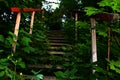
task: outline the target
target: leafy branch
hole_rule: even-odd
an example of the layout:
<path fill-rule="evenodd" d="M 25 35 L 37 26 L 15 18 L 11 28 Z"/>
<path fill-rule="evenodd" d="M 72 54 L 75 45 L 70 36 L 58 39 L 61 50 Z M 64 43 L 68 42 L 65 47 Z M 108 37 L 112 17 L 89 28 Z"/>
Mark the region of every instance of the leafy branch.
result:
<path fill-rule="evenodd" d="M 98 13 L 104 12 L 105 11 L 106 13 L 105 7 L 108 7 L 112 9 L 114 13 L 116 12 L 120 12 L 120 6 L 119 6 L 120 4 L 120 0 L 102 0 L 102 1 L 97 3 L 100 8 L 99 9 L 94 7 L 85 7 L 85 13 L 86 11 L 88 16 L 94 15 Z"/>

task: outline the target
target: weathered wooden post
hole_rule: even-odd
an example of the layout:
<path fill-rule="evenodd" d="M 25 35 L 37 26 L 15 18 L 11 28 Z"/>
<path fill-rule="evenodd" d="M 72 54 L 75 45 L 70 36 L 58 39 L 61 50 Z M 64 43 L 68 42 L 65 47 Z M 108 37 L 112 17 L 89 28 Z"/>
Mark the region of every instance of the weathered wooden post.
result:
<path fill-rule="evenodd" d="M 75 42 L 74 47 L 75 45 L 74 50 L 75 55 L 76 53 L 77 46 L 78 34 L 77 24 L 78 18 L 78 12 L 76 10 L 75 15 L 75 35 L 74 33 L 75 38 Z"/>
<path fill-rule="evenodd" d="M 78 33 L 77 26 L 78 16 L 78 12 L 76 12 L 75 15 L 75 43 L 77 43 L 78 35 L 78 34 L 77 31 Z"/>
<path fill-rule="evenodd" d="M 108 27 L 108 51 L 107 55 L 108 53 L 107 57 L 109 61 L 110 59 L 110 53 L 111 43 L 111 39 L 110 41 L 111 33 L 110 35 L 111 31 L 111 29 L 112 28 Z M 109 66 L 107 66 L 107 70 L 109 71 Z"/>
<path fill-rule="evenodd" d="M 23 12 L 28 12 L 32 13 L 31 18 L 30 25 L 30 29 L 29 34 L 32 34 L 34 21 L 35 12 L 40 12 L 42 10 L 40 9 L 27 8 L 23 8 Z"/>
<path fill-rule="evenodd" d="M 23 8 L 23 12 L 28 12 L 32 13 L 31 18 L 30 25 L 30 29 L 29 34 L 32 34 L 33 27 L 34 19 L 35 12 L 33 8 Z"/>
<path fill-rule="evenodd" d="M 97 14 L 96 17 L 97 19 L 111 23 L 112 22 L 116 20 L 118 20 L 119 16 L 119 14 L 107 13 L 100 13 L 102 14 Z M 108 47 L 107 51 L 108 49 L 107 55 L 107 59 L 110 60 L 110 55 L 111 43 L 111 39 L 110 41 L 111 35 L 111 29 L 109 25 L 108 30 Z M 107 70 L 109 70 L 109 66 L 107 66 Z"/>
<path fill-rule="evenodd" d="M 14 33 L 16 36 L 13 40 L 16 42 L 13 44 L 12 45 L 13 52 L 16 52 L 16 44 L 19 31 L 20 22 L 21 18 L 21 9 L 16 7 L 12 7 L 11 10 L 12 12 L 16 12 L 17 13 L 16 22 L 15 26 Z M 22 11 L 25 12 L 32 12 L 30 25 L 30 29 L 29 33 L 32 34 L 33 27 L 34 19 L 35 12 L 40 12 L 41 10 L 42 9 L 37 9 L 27 8 L 23 8 Z"/>
<path fill-rule="evenodd" d="M 45 15 L 44 17 L 44 8 L 42 11 L 42 17 L 44 20 Z"/>
<path fill-rule="evenodd" d="M 21 15 L 20 8 L 14 8 L 16 7 L 12 8 L 11 9 L 12 12 L 17 12 L 16 22 L 15 26 L 14 33 L 16 37 L 15 36 L 13 40 L 15 41 L 16 42 L 12 44 L 13 53 L 14 52 L 16 52 L 16 44 L 19 31 L 20 22 L 21 18 Z"/>
<path fill-rule="evenodd" d="M 34 19 L 35 11 L 33 11 L 31 17 L 30 28 L 30 32 L 28 33 L 32 34 L 33 27 Z"/>
<path fill-rule="evenodd" d="M 97 51 L 96 38 L 96 32 L 95 25 L 96 27 L 95 18 L 90 18 L 91 26 L 91 34 L 92 46 L 92 61 L 93 63 L 97 61 Z M 95 70 L 93 70 L 93 73 L 95 73 Z"/>

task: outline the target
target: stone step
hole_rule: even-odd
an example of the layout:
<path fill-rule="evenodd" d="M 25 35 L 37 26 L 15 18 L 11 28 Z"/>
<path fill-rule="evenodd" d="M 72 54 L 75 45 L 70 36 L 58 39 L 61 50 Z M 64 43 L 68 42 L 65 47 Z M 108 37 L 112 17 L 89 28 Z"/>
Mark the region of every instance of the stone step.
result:
<path fill-rule="evenodd" d="M 58 30 L 55 30 L 47 32 L 47 34 L 46 34 L 50 43 L 50 48 L 48 50 L 49 54 L 48 55 L 60 56 L 64 56 L 62 55 L 67 53 L 63 51 L 62 50 L 61 48 L 67 45 L 68 45 L 66 39 L 65 41 L 64 34 L 66 32 Z M 47 62 L 43 64 L 28 64 L 28 68 L 33 69 L 33 68 L 38 69 L 43 69 L 48 70 L 53 68 L 53 66 L 55 70 L 63 70 L 63 68 L 59 66 L 61 65 L 59 63 L 55 65 L 58 65 L 56 66 L 52 65 L 50 62 L 55 60 L 57 59 L 53 59 L 48 56 L 46 58 L 46 56 L 43 58 L 39 58 L 44 61 L 46 60 Z M 53 74 L 51 77 L 51 74 L 46 74 L 50 76 L 44 76 L 43 80 L 56 80 L 56 78 Z M 66 59 L 57 58 L 58 63 L 60 61 L 69 61 L 69 59 L 64 58 Z M 31 80 L 29 79 L 28 79 L 27 75 L 25 80 Z"/>
<path fill-rule="evenodd" d="M 57 39 L 59 40 L 52 39 L 50 40 L 49 41 L 49 42 L 54 43 L 67 43 L 67 41 L 62 39 L 62 40 Z"/>
<path fill-rule="evenodd" d="M 43 80 L 56 80 L 56 77 L 54 76 L 44 76 Z"/>
<path fill-rule="evenodd" d="M 38 65 L 33 64 L 29 64 L 28 67 L 31 68 L 35 68 L 40 69 L 41 68 L 50 69 L 54 66 L 50 64 L 40 65 L 36 64 Z M 57 64 L 56 69 L 63 69 L 58 65 Z"/>
<path fill-rule="evenodd" d="M 49 51 L 50 54 L 59 55 L 65 54 L 65 52 L 59 51 Z"/>
<path fill-rule="evenodd" d="M 41 80 L 56 80 L 56 77 L 54 76 L 44 76 L 43 74 L 43 79 Z M 31 76 L 33 79 L 32 80 L 36 77 L 33 75 L 23 75 L 24 79 L 27 80 L 31 80 Z"/>
<path fill-rule="evenodd" d="M 51 40 L 66 40 L 62 37 L 57 36 L 51 37 L 49 37 L 48 35 L 48 39 Z"/>
<path fill-rule="evenodd" d="M 50 30 L 52 31 L 48 31 L 47 33 L 56 34 L 66 33 L 64 32 L 66 31 L 56 30 Z"/>
<path fill-rule="evenodd" d="M 62 55 L 60 54 L 65 54 L 65 52 L 61 51 L 63 49 L 59 49 L 62 47 L 68 45 L 66 39 L 65 41 L 64 34 L 66 32 L 58 30 L 54 30 L 52 31 L 51 31 L 47 33 L 48 39 L 50 43 L 49 53 L 51 54 Z"/>
<path fill-rule="evenodd" d="M 50 43 L 51 46 L 66 46 L 68 44 L 64 43 Z"/>
<path fill-rule="evenodd" d="M 53 50 L 60 49 L 62 47 L 55 46 L 51 46 L 49 49 Z"/>
<path fill-rule="evenodd" d="M 52 33 L 48 33 L 45 35 L 50 36 L 56 36 L 63 37 L 65 35 L 62 33 L 58 33 L 56 34 Z"/>

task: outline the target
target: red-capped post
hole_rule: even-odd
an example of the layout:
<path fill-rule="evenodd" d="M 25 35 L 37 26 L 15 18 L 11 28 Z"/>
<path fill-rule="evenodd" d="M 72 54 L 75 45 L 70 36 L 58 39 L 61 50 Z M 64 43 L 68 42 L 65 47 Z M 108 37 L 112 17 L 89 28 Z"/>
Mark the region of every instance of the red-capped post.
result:
<path fill-rule="evenodd" d="M 44 10 L 45 9 L 41 10 L 42 14 L 42 15 L 43 20 L 45 16 L 44 15 Z"/>
<path fill-rule="evenodd" d="M 30 29 L 29 33 L 32 34 L 33 29 L 34 19 L 35 11 L 33 11 L 31 17 L 30 28 Z"/>
<path fill-rule="evenodd" d="M 34 21 L 35 12 L 41 12 L 41 9 L 37 9 L 29 8 L 23 8 L 23 12 L 31 12 L 32 13 L 31 18 L 30 26 L 30 30 L 29 33 L 32 34 Z"/>
<path fill-rule="evenodd" d="M 32 13 L 31 18 L 30 26 L 30 30 L 29 33 L 32 34 L 33 26 L 34 20 L 35 10 L 32 8 L 23 8 L 23 12 L 28 12 Z"/>
<path fill-rule="evenodd" d="M 16 44 L 19 31 L 20 22 L 21 18 L 21 14 L 20 10 L 21 12 L 20 8 L 12 7 L 14 8 L 11 8 L 12 13 L 13 12 L 17 12 L 17 14 L 15 26 L 14 33 L 16 36 L 14 39 L 15 43 L 13 44 L 12 45 L 13 52 L 16 52 Z"/>

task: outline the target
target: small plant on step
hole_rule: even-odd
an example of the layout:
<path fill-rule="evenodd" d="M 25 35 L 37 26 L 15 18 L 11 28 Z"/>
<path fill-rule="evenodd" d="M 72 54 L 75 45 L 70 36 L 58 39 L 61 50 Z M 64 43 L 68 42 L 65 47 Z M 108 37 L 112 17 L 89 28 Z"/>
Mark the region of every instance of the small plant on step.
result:
<path fill-rule="evenodd" d="M 29 76 L 31 80 L 42 80 L 43 79 L 43 75 L 39 73 L 41 72 L 41 70 L 37 71 L 37 72 L 33 70 L 31 71 L 34 75 L 33 76 Z"/>

